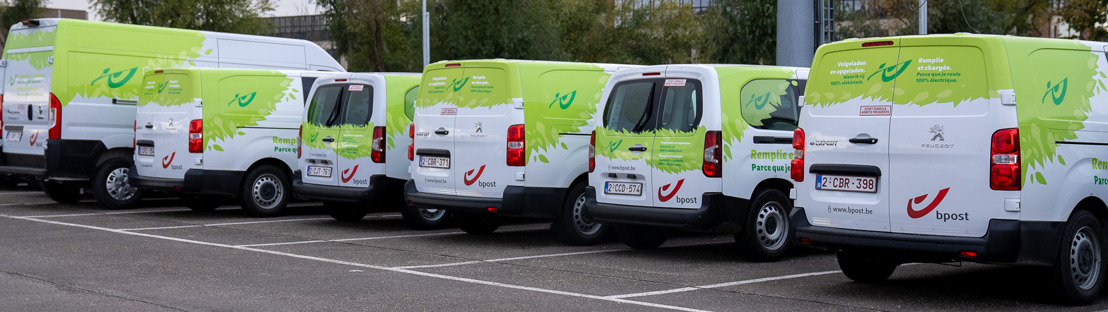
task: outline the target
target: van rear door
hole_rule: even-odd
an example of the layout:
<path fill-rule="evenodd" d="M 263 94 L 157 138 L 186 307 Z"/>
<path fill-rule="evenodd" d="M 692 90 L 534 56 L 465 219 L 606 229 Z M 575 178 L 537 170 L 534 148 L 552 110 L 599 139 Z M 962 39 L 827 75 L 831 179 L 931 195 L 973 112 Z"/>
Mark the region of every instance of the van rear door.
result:
<path fill-rule="evenodd" d="M 461 102 L 461 91 L 466 87 L 467 79 L 463 68 L 454 64 L 448 64 L 426 70 L 421 80 L 420 95 L 416 103 L 414 123 L 415 136 L 413 140 L 415 153 L 411 166 L 412 179 L 419 192 L 447 195 L 456 195 L 455 182 L 455 175 L 458 170 L 454 162 L 458 156 L 453 153 L 455 144 L 455 121 Z M 485 152 L 477 155 L 486 156 Z M 431 65 L 436 67 L 441 65 Z"/>
<path fill-rule="evenodd" d="M 702 75 L 696 71 L 680 70 L 669 67 L 662 82 L 660 98 L 655 102 L 657 107 L 655 111 L 657 123 L 651 152 L 652 162 L 650 178 L 655 189 L 648 189 L 655 196 L 654 207 L 697 209 L 701 207 L 701 200 L 704 193 L 721 191 L 720 179 L 705 176 L 702 168 L 704 157 L 706 128 L 700 125 L 704 114 Z"/>
<path fill-rule="evenodd" d="M 654 189 L 651 181 L 653 154 L 653 149 L 655 142 L 656 107 L 657 99 L 661 97 L 663 79 L 657 78 L 666 68 L 661 66 L 621 70 L 610 78 L 617 83 L 607 92 L 607 101 L 601 111 L 603 121 L 596 132 L 595 151 L 595 174 L 589 178 L 600 178 L 591 184 L 598 188 L 596 191 L 597 201 L 603 203 L 650 207 L 655 205 Z"/>
<path fill-rule="evenodd" d="M 51 109 L 52 93 L 52 63 L 56 25 L 27 28 L 17 24 L 10 32 L 4 54 L 4 59 L 7 63 L 3 78 L 5 83 L 2 106 L 4 122 L 3 137 L 4 143 L 2 147 L 4 153 L 34 155 L 44 155 L 43 143 L 48 139 L 48 131 L 55 122 Z"/>
<path fill-rule="evenodd" d="M 459 103 L 455 127 L 451 134 L 455 141 L 452 160 L 455 170 L 454 182 L 457 190 L 457 195 L 466 196 L 498 198 L 502 197 L 504 188 L 515 178 L 507 163 L 507 138 L 510 126 L 516 125 L 522 133 L 523 116 L 522 110 L 515 107 L 512 97 L 512 88 L 519 88 L 518 77 L 513 84 L 508 76 L 508 71 L 501 67 L 484 66 L 480 63 L 465 67 L 465 85 L 458 89 Z"/>
<path fill-rule="evenodd" d="M 373 162 L 371 158 L 374 127 L 384 125 L 379 123 L 375 125 L 370 123 L 373 111 L 375 92 L 384 92 L 383 88 L 378 90 L 368 81 L 358 79 L 345 87 L 345 93 L 341 110 L 342 120 L 336 146 L 339 177 L 338 185 L 348 187 L 367 187 L 370 175 L 382 173 L 384 168 L 384 164 Z"/>
<path fill-rule="evenodd" d="M 340 132 L 339 128 L 341 105 L 345 84 L 325 84 L 316 88 L 308 105 L 306 121 L 302 125 L 302 141 L 301 161 L 298 161 L 304 183 L 331 186 L 338 186 L 339 177 L 338 157 L 335 150 Z"/>
<path fill-rule="evenodd" d="M 135 160 L 139 176 L 148 177 L 183 179 L 187 169 L 197 167 L 193 155 L 199 155 L 189 152 L 189 137 L 191 120 L 200 119 L 201 111 L 199 90 L 200 84 L 199 75 L 176 71 L 148 73 L 143 83 L 136 115 Z"/>

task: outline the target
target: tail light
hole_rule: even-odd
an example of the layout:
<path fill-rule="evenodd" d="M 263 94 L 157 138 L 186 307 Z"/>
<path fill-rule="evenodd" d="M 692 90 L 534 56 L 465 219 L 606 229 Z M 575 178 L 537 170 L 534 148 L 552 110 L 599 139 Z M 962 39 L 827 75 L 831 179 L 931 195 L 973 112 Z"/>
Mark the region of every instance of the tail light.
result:
<path fill-rule="evenodd" d="M 990 185 L 993 190 L 1021 190 L 1021 170 L 1019 160 L 1020 149 L 1018 128 L 997 130 L 992 136 L 991 149 Z"/>
<path fill-rule="evenodd" d="M 48 137 L 50 139 L 61 139 L 62 117 L 62 111 L 61 107 L 60 102 L 56 96 L 52 92 L 50 95 L 50 120 L 52 123 L 50 130 L 49 128 Z"/>
<path fill-rule="evenodd" d="M 297 157 L 299 160 L 302 156 L 302 144 L 303 130 L 303 126 L 302 124 L 299 128 L 298 132 L 297 141 Z"/>
<path fill-rule="evenodd" d="M 4 129 L 3 128 L 4 123 L 3 118 L 3 96 L 4 95 L 0 94 L 0 130 Z"/>
<path fill-rule="evenodd" d="M 409 125 L 409 128 L 408 135 L 410 139 L 410 144 L 408 145 L 407 152 L 407 156 L 409 160 L 414 160 L 414 123 L 413 123 Z"/>
<path fill-rule="evenodd" d="M 135 149 L 137 144 L 137 120 L 134 122 L 133 135 L 132 149 Z"/>
<path fill-rule="evenodd" d="M 507 139 L 507 166 L 525 166 L 526 162 L 525 147 L 525 128 L 523 124 L 515 124 L 517 125 L 512 125 L 508 128 Z"/>
<path fill-rule="evenodd" d="M 804 160 L 805 134 L 803 128 L 798 128 L 794 130 L 792 145 L 794 149 L 794 158 L 790 164 L 790 175 L 792 179 L 798 182 L 804 182 L 804 167 L 805 165 Z"/>
<path fill-rule="evenodd" d="M 722 169 L 722 156 L 721 135 L 721 131 L 708 131 L 705 137 L 704 144 L 704 154 L 702 170 L 705 176 L 710 177 L 720 177 Z"/>
<path fill-rule="evenodd" d="M 188 142 L 189 153 L 202 153 L 204 148 L 203 139 L 203 120 L 199 119 L 195 119 L 190 121 L 189 127 Z"/>
<path fill-rule="evenodd" d="M 386 141 L 384 136 L 385 130 L 385 126 L 376 126 L 373 130 L 373 134 L 371 156 L 372 161 L 378 163 L 384 163 L 386 159 L 385 156 L 385 145 Z"/>
<path fill-rule="evenodd" d="M 592 173 L 595 169 L 595 148 L 596 134 L 593 130 L 590 137 L 590 143 L 588 151 L 588 172 Z"/>

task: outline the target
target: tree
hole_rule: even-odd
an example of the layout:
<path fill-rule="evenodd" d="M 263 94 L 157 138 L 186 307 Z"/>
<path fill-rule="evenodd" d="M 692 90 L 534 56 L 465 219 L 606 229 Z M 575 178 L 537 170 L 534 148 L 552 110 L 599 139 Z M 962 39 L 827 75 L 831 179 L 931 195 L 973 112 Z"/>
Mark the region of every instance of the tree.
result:
<path fill-rule="evenodd" d="M 453 59 L 506 58 L 520 59 L 553 60 L 563 57 L 558 24 L 555 20 L 556 14 L 555 6 L 561 2 L 557 0 L 436 0 L 433 5 L 429 0 L 428 9 L 432 16 L 431 27 L 432 61 Z"/>
<path fill-rule="evenodd" d="M 44 10 L 43 5 L 45 0 L 4 0 L 0 2 L 0 8 L 2 8 L 2 13 L 0 13 L 0 24 L 6 28 L 23 20 L 35 18 L 39 16 Z M 3 31 L 0 35 L 0 46 L 6 45 L 7 31 Z"/>
<path fill-rule="evenodd" d="M 272 0 L 91 0 L 92 6 L 104 20 L 130 24 L 179 28 L 250 34 L 267 34 L 272 32 L 273 24 L 262 17 L 274 9 Z"/>
<path fill-rule="evenodd" d="M 927 33 L 949 33 L 962 32 L 992 34 L 1004 34 L 1019 31 L 1029 31 L 1034 27 L 1028 26 L 1031 20 L 1023 19 L 1022 21 L 1004 18 L 1012 13 L 1003 10 L 1019 10 L 999 0 L 949 0 L 945 1 L 926 1 L 928 12 Z M 918 34 L 919 16 L 919 0 L 912 1 L 896 0 L 870 0 L 866 1 L 842 1 L 837 9 L 841 12 L 837 28 L 839 39 L 881 36 L 894 35 L 907 35 Z M 1036 12 L 1025 12 L 1025 18 L 1029 14 L 1039 14 Z M 1017 0 L 1030 3 L 1038 0 Z"/>
<path fill-rule="evenodd" d="M 707 28 L 713 30 L 707 34 L 713 47 L 712 62 L 742 64 L 775 64 L 777 33 L 776 29 L 777 21 L 777 0 L 720 0 L 713 5 L 707 15 Z"/>
<path fill-rule="evenodd" d="M 1077 33 L 1076 39 L 1097 40 L 1101 40 L 1108 38 L 1108 34 L 1100 25 L 1105 23 L 1108 18 L 1108 0 L 1063 0 L 1058 10 L 1059 14 L 1069 27 Z"/>
<path fill-rule="evenodd" d="M 336 49 L 340 56 L 345 56 L 350 71 L 422 71 L 422 63 L 420 41 L 421 33 L 419 15 L 420 0 L 318 0 L 317 4 L 321 7 L 332 38 L 336 43 Z"/>

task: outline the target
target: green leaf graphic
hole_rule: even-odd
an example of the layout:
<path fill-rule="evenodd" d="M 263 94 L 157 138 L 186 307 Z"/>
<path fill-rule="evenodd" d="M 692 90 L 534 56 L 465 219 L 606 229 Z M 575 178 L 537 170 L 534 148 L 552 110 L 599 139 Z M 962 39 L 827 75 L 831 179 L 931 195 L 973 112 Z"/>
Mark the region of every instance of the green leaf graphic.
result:
<path fill-rule="evenodd" d="M 1041 173 L 1042 172 L 1035 172 L 1035 178 L 1038 183 L 1046 185 L 1047 183 L 1044 177 Z"/>

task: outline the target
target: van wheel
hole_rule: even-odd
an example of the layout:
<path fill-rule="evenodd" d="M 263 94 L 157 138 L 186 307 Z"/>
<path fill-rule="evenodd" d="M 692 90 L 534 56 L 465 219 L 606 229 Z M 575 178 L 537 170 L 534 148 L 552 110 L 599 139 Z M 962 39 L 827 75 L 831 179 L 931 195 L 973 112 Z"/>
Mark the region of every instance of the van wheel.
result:
<path fill-rule="evenodd" d="M 498 217 L 490 215 L 486 215 L 466 213 L 454 213 L 451 217 L 457 224 L 459 228 L 469 234 L 476 235 L 485 235 L 493 233 L 500 225 L 500 221 Z"/>
<path fill-rule="evenodd" d="M 840 268 L 847 277 L 857 282 L 868 283 L 880 282 L 888 279 L 899 264 L 895 262 L 868 252 L 853 250 L 842 250 L 837 253 L 837 257 Z"/>
<path fill-rule="evenodd" d="M 778 189 L 765 189 L 756 195 L 754 200 L 751 204 L 746 221 L 741 232 L 735 234 L 735 240 L 740 246 L 745 257 L 755 261 L 779 261 L 790 248 L 790 237 L 791 229 L 788 220 L 788 213 L 791 208 L 790 200 Z"/>
<path fill-rule="evenodd" d="M 642 226 L 632 225 L 615 225 L 614 228 L 619 239 L 628 246 L 635 249 L 655 249 L 664 243 L 667 238 L 664 232 L 660 229 Z"/>
<path fill-rule="evenodd" d="M 1089 304 L 1098 297 L 1104 282 L 1105 264 L 1103 260 L 1103 253 L 1105 249 L 1105 243 L 1101 226 L 1097 218 L 1088 211 L 1080 210 L 1074 213 L 1067 222 L 1062 238 L 1056 265 L 1050 268 L 1050 281 L 1059 299 L 1068 304 L 1079 305 Z"/>
<path fill-rule="evenodd" d="M 354 222 L 362 220 L 369 212 L 365 207 L 358 207 L 359 204 L 342 202 L 324 201 L 323 204 L 325 208 L 329 211 L 329 213 L 335 220 L 343 222 Z"/>
<path fill-rule="evenodd" d="M 221 205 L 222 198 L 214 198 L 191 194 L 185 194 L 180 197 L 186 207 L 194 211 L 201 212 L 208 212 L 213 211 Z"/>
<path fill-rule="evenodd" d="M 68 204 L 76 203 L 84 198 L 84 194 L 82 194 L 80 186 L 73 184 L 69 184 L 54 182 L 45 182 L 39 182 L 46 195 L 51 199 L 59 203 Z"/>
<path fill-rule="evenodd" d="M 444 227 L 449 221 L 446 210 L 440 209 L 435 209 L 419 208 L 409 205 L 405 205 L 401 210 L 403 218 L 408 225 L 414 228 L 427 230 L 432 229 L 438 229 Z"/>
<path fill-rule="evenodd" d="M 570 188 L 566 198 L 563 202 L 562 216 L 551 225 L 558 239 L 564 243 L 572 245 L 593 245 L 601 242 L 608 231 L 608 225 L 590 220 L 584 216 L 584 208 L 586 200 L 585 193 L 585 186 L 582 182 L 574 185 Z"/>
<path fill-rule="evenodd" d="M 290 187 L 289 180 L 283 171 L 271 165 L 261 165 L 248 173 L 243 185 L 240 196 L 241 206 L 253 217 L 270 217 L 278 215 L 284 210 L 287 204 Z"/>
<path fill-rule="evenodd" d="M 95 175 L 92 181 L 92 189 L 95 199 L 103 206 L 110 209 L 128 209 L 137 207 L 142 199 L 142 194 L 140 190 L 130 183 L 128 175 L 132 162 L 121 158 L 115 158 L 107 161 L 98 167 Z"/>

